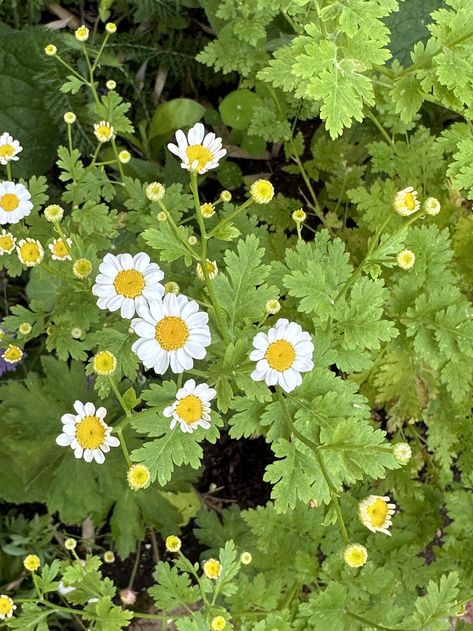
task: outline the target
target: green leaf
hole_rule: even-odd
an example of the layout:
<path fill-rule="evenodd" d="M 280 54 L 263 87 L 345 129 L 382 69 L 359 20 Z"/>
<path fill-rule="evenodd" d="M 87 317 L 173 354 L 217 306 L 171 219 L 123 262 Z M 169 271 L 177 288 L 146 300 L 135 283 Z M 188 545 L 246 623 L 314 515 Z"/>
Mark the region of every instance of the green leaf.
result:
<path fill-rule="evenodd" d="M 95 631 L 117 631 L 128 627 L 133 617 L 133 612 L 114 605 L 111 597 L 108 596 L 100 599 L 98 603 L 89 604 L 85 607 L 83 617 L 86 620 L 93 621 Z"/>
<path fill-rule="evenodd" d="M 149 228 L 143 232 L 141 236 L 150 247 L 159 251 L 162 260 L 171 262 L 183 257 L 186 265 L 190 265 L 192 260 L 188 247 L 186 246 L 187 240 L 191 233 L 190 228 L 183 226 L 178 226 L 177 235 L 167 222 L 162 222 L 159 228 Z"/>
<path fill-rule="evenodd" d="M 416 611 L 413 617 L 413 621 L 417 628 L 425 629 L 427 631 L 443 631 L 446 629 L 445 620 L 448 616 L 455 615 L 458 609 L 457 598 L 459 592 L 458 588 L 459 576 L 457 572 L 451 572 L 441 576 L 438 584 L 433 581 L 429 581 L 426 595 L 416 599 L 415 604 Z"/>
<path fill-rule="evenodd" d="M 150 140 L 156 136 L 167 136 L 176 130 L 192 126 L 201 119 L 206 111 L 204 107 L 194 100 L 183 98 L 178 98 L 158 105 L 154 113 L 150 124 L 149 133 Z"/>
<path fill-rule="evenodd" d="M 155 578 L 156 584 L 148 590 L 149 593 L 154 600 L 157 608 L 167 611 L 170 611 L 184 605 L 191 605 L 197 602 L 201 596 L 197 586 L 192 585 L 188 575 L 184 573 L 180 573 L 176 567 L 171 567 L 168 563 L 160 562 L 156 565 Z"/>
<path fill-rule="evenodd" d="M 254 107 L 259 103 L 260 97 L 256 94 L 245 88 L 243 88 L 229 93 L 220 104 L 219 109 L 223 122 L 227 125 L 235 129 L 242 130 L 246 129 L 249 125 L 251 121 Z"/>

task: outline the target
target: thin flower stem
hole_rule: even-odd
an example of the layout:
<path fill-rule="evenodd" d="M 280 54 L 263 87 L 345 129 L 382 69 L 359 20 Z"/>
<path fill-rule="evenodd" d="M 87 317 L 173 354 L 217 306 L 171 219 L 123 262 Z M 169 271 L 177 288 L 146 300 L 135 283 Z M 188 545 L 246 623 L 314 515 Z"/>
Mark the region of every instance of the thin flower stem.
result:
<path fill-rule="evenodd" d="M 375 115 L 371 110 L 367 110 L 366 112 L 366 116 L 372 121 L 383 136 L 388 143 L 392 146 L 394 144 L 393 140 L 388 134 L 385 129 Z"/>
<path fill-rule="evenodd" d="M 94 72 L 97 66 L 102 53 L 107 43 L 110 36 L 110 35 L 107 31 L 106 34 L 101 46 L 97 54 L 94 62 L 91 69 L 93 73 Z"/>
<path fill-rule="evenodd" d="M 181 241 L 190 254 L 195 260 L 200 261 L 200 257 L 198 255 L 192 247 L 186 240 L 182 239 L 179 233 L 177 224 L 172 217 L 169 211 L 162 201 L 163 200 L 158 200 L 158 203 L 163 212 L 165 212 L 167 216 L 167 220 L 168 220 L 175 233 L 176 237 Z"/>
<path fill-rule="evenodd" d="M 379 631 L 413 631 L 413 630 L 402 628 L 402 629 L 394 627 L 387 627 L 366 619 L 363 617 L 353 613 L 345 609 L 346 614 L 350 617 L 358 621 L 363 623 L 368 626 L 378 630 Z"/>
<path fill-rule="evenodd" d="M 207 235 L 209 239 L 212 237 L 227 224 L 231 221 L 244 210 L 250 206 L 253 202 L 252 198 L 248 198 L 243 204 L 233 210 L 229 215 L 225 217 L 221 220 L 219 222 Z"/>
<path fill-rule="evenodd" d="M 74 258 L 72 255 L 71 251 L 67 242 L 67 238 L 58 221 L 57 221 L 53 224 L 56 231 L 59 235 L 63 242 L 67 252 L 72 259 Z"/>
<path fill-rule="evenodd" d="M 140 560 L 141 554 L 141 541 L 138 541 L 137 545 L 135 561 L 134 562 L 131 575 L 128 584 L 128 588 L 132 590 L 136 576 Z"/>
<path fill-rule="evenodd" d="M 123 427 L 116 429 L 116 432 L 120 441 L 120 445 L 126 462 L 129 469 L 133 465 L 130 458 L 129 453 L 124 436 L 123 431 Z"/>
<path fill-rule="evenodd" d="M 182 552 L 179 551 L 178 554 L 180 559 L 184 564 L 187 568 L 187 571 L 193 575 L 197 582 L 201 593 L 202 599 L 207 609 L 209 605 L 206 594 L 203 588 L 202 583 L 199 576 L 195 570 L 193 565 Z"/>
<path fill-rule="evenodd" d="M 71 124 L 67 124 L 67 128 L 68 142 L 69 150 L 72 155 L 73 148 L 72 137 L 72 126 Z"/>
<path fill-rule="evenodd" d="M 88 56 L 87 48 L 84 42 L 82 42 L 81 46 L 87 65 L 89 72 L 89 86 L 95 99 L 96 105 L 100 106 L 100 101 L 97 93 L 94 81 L 94 69 L 91 64 L 89 54 Z"/>
<path fill-rule="evenodd" d="M 130 421 L 133 415 L 127 406 L 120 392 L 119 391 L 114 379 L 113 380 L 113 376 L 109 375 L 109 381 L 113 391 L 114 391 L 115 395 L 121 406 L 126 416 Z"/>
<path fill-rule="evenodd" d="M 71 66 L 60 57 L 61 56 L 57 54 L 56 53 L 55 58 L 56 59 L 71 72 L 78 78 L 87 85 L 90 85 L 88 81 L 78 72 Z"/>
<path fill-rule="evenodd" d="M 119 159 L 118 154 L 117 146 L 116 145 L 115 138 L 113 137 L 112 136 L 111 141 L 112 145 L 118 167 L 123 185 L 124 185 L 126 189 L 125 176 L 125 174 L 123 168 L 123 166 Z"/>
<path fill-rule="evenodd" d="M 6 166 L 7 176 L 8 181 L 11 181 L 12 179 L 12 173 L 11 164 L 8 160 L 7 162 Z"/>

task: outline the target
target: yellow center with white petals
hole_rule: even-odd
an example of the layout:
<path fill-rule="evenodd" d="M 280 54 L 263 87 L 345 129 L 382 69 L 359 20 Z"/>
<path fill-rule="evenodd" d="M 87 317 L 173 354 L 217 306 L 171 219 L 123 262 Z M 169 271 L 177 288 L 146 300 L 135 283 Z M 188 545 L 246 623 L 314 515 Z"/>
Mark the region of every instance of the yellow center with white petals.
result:
<path fill-rule="evenodd" d="M 111 353 L 107 351 L 101 351 L 94 356 L 93 361 L 93 367 L 95 372 L 101 375 L 111 375 L 115 371 L 117 363 L 115 356 Z"/>
<path fill-rule="evenodd" d="M 0 251 L 9 252 L 13 250 L 14 245 L 14 241 L 12 235 L 8 234 L 6 235 L 0 236 Z"/>
<path fill-rule="evenodd" d="M 123 270 L 118 273 L 113 283 L 117 293 L 127 298 L 135 298 L 141 295 L 145 285 L 144 275 L 136 270 Z"/>
<path fill-rule="evenodd" d="M 213 155 L 210 150 L 203 146 L 204 145 L 191 145 L 186 148 L 186 154 L 190 164 L 191 168 L 198 171 L 204 168 L 208 163 L 212 161 Z"/>
<path fill-rule="evenodd" d="M 3 358 L 10 363 L 15 363 L 21 360 L 23 355 L 23 351 L 19 347 L 10 345 L 3 354 Z"/>
<path fill-rule="evenodd" d="M 366 554 L 364 550 L 360 548 L 352 548 L 345 553 L 345 559 L 348 565 L 352 567 L 356 567 L 364 565 L 366 561 Z"/>
<path fill-rule="evenodd" d="M 138 464 L 132 467 L 129 471 L 128 476 L 130 484 L 135 488 L 143 488 L 147 486 L 150 480 L 150 474 L 149 470 L 146 466 Z"/>
<path fill-rule="evenodd" d="M 13 609 L 13 602 L 9 597 L 5 596 L 1 595 L 3 596 L 0 596 L 0 615 L 5 616 L 9 616 Z"/>
<path fill-rule="evenodd" d="M 378 498 L 370 505 L 366 509 L 371 521 L 372 527 L 382 527 L 385 523 L 389 513 L 389 508 L 387 504 L 384 500 Z"/>
<path fill-rule="evenodd" d="M 0 158 L 9 158 L 13 156 L 15 151 L 13 146 L 8 144 L 2 144 L 4 145 L 0 145 Z"/>
<path fill-rule="evenodd" d="M 96 132 L 97 138 L 98 138 L 103 141 L 109 141 L 112 136 L 112 129 L 110 126 L 106 125 L 100 125 L 96 128 Z"/>
<path fill-rule="evenodd" d="M 175 316 L 166 316 L 155 325 L 155 339 L 164 351 L 174 351 L 183 347 L 186 343 L 189 337 L 189 330 L 185 322 L 181 317 Z"/>
<path fill-rule="evenodd" d="M 286 340 L 282 339 L 269 344 L 265 354 L 265 358 L 271 368 L 280 372 L 287 370 L 293 363 L 296 355 L 293 345 Z"/>
<path fill-rule="evenodd" d="M 190 425 L 196 422 L 202 418 L 202 414 L 203 408 L 201 400 L 196 395 L 188 395 L 180 399 L 176 407 L 176 413 L 186 424 Z"/>
<path fill-rule="evenodd" d="M 416 205 L 416 200 L 413 194 L 409 192 L 410 193 L 405 194 L 404 201 L 406 207 L 411 211 L 415 209 Z"/>
<path fill-rule="evenodd" d="M 0 207 L 6 212 L 13 212 L 18 207 L 20 203 L 20 199 L 16 194 L 10 193 L 4 193 L 0 198 Z"/>
<path fill-rule="evenodd" d="M 63 240 L 62 239 L 58 239 L 53 245 L 53 250 L 55 255 L 60 258 L 64 258 L 68 256 L 68 251 L 66 246 Z"/>
<path fill-rule="evenodd" d="M 31 242 L 27 242 L 19 247 L 20 252 L 19 253 L 22 261 L 25 263 L 35 263 L 40 262 L 42 258 L 42 254 L 40 248 L 36 243 Z"/>
<path fill-rule="evenodd" d="M 210 559 L 203 564 L 204 572 L 207 577 L 214 579 L 218 578 L 221 572 L 222 567 L 219 561 L 214 559 Z"/>
<path fill-rule="evenodd" d="M 86 416 L 76 425 L 75 432 L 75 437 L 79 444 L 84 449 L 97 449 L 103 444 L 106 434 L 106 429 L 98 417 L 94 415 Z"/>

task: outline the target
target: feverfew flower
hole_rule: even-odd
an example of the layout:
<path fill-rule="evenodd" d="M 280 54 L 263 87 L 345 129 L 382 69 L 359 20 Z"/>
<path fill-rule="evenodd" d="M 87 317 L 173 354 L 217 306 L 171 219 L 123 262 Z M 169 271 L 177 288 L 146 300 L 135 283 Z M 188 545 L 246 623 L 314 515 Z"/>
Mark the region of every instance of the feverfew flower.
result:
<path fill-rule="evenodd" d="M 98 375 L 105 376 L 111 375 L 115 372 L 117 364 L 117 360 L 115 356 L 111 352 L 107 351 L 100 351 L 93 357 L 92 362 L 93 371 Z"/>
<path fill-rule="evenodd" d="M 71 538 L 67 538 L 64 543 L 64 546 L 68 551 L 72 551 L 76 549 L 77 545 L 77 543 L 75 539 Z"/>
<path fill-rule="evenodd" d="M 202 174 L 206 173 L 209 170 L 218 167 L 220 159 L 226 154 L 226 149 L 222 149 L 222 139 L 216 136 L 213 132 L 205 134 L 205 129 L 203 123 L 197 123 L 188 131 L 187 138 L 183 130 L 178 130 L 175 134 L 177 145 L 171 143 L 167 145 L 169 151 L 181 159 L 181 168 Z"/>
<path fill-rule="evenodd" d="M 171 293 L 175 294 L 179 294 L 180 290 L 180 287 L 178 283 L 173 281 L 169 281 L 164 284 L 164 289 L 166 294 Z"/>
<path fill-rule="evenodd" d="M 390 502 L 390 498 L 387 496 L 370 495 L 359 503 L 358 511 L 360 520 L 367 528 L 373 532 L 381 532 L 387 535 L 391 535 L 389 529 L 392 524 L 391 516 L 394 514 L 396 506 Z"/>
<path fill-rule="evenodd" d="M 109 80 L 106 82 L 106 86 L 108 90 L 114 90 L 116 87 L 116 82 L 113 80 Z"/>
<path fill-rule="evenodd" d="M 215 580 L 220 576 L 222 570 L 222 566 L 218 560 L 211 558 L 203 563 L 203 568 L 204 574 L 209 578 Z"/>
<path fill-rule="evenodd" d="M 28 267 L 34 267 L 40 264 L 44 257 L 44 249 L 39 241 L 28 237 L 19 241 L 16 248 L 18 257 L 21 263 Z"/>
<path fill-rule="evenodd" d="M 145 192 L 146 196 L 150 201 L 157 202 L 163 199 L 166 191 L 164 185 L 158 182 L 152 182 L 146 187 Z"/>
<path fill-rule="evenodd" d="M 164 374 L 169 366 L 174 373 L 180 373 L 193 367 L 194 359 L 203 359 L 206 354 L 205 348 L 211 343 L 210 331 L 208 325 L 208 314 L 200 311 L 197 302 L 190 300 L 185 296 L 169 293 L 161 300 L 155 300 L 147 304 L 140 304 L 137 309 L 140 317 L 132 320 L 131 327 L 140 339 L 133 343 L 132 351 L 136 353 L 146 368 L 152 368 L 158 374 Z"/>
<path fill-rule="evenodd" d="M 164 211 L 160 211 L 157 215 L 157 217 L 158 221 L 162 222 L 163 221 L 167 221 L 168 216 L 166 212 Z"/>
<path fill-rule="evenodd" d="M 423 206 L 423 210 L 428 214 L 432 216 L 439 214 L 441 207 L 439 200 L 433 197 L 429 197 L 424 201 Z"/>
<path fill-rule="evenodd" d="M 227 190 L 223 190 L 220 194 L 220 200 L 227 203 L 231 201 L 232 197 L 232 196 L 231 192 Z"/>
<path fill-rule="evenodd" d="M 40 560 L 38 556 L 34 554 L 29 554 L 24 558 L 23 562 L 24 568 L 31 572 L 34 572 L 39 569 L 40 565 L 41 565 Z"/>
<path fill-rule="evenodd" d="M 8 233 L 4 228 L 0 234 L 0 255 L 12 253 L 15 248 L 16 244 L 16 239 L 9 231 Z"/>
<path fill-rule="evenodd" d="M 16 608 L 16 606 L 11 598 L 6 595 L 1 594 L 0 597 L 0 620 L 4 620 L 12 617 L 13 613 Z"/>
<path fill-rule="evenodd" d="M 127 480 L 129 485 L 132 490 L 139 490 L 148 488 L 151 482 L 151 474 L 149 468 L 145 465 L 141 463 L 132 466 L 128 469 L 127 476 Z"/>
<path fill-rule="evenodd" d="M 27 322 L 24 322 L 19 325 L 18 330 L 21 335 L 25 336 L 30 334 L 32 330 L 32 328 L 31 324 Z"/>
<path fill-rule="evenodd" d="M 113 551 L 109 550 L 108 550 L 104 552 L 103 557 L 104 562 L 110 564 L 115 562 L 115 556 Z"/>
<path fill-rule="evenodd" d="M 10 344 L 1 356 L 3 360 L 9 364 L 15 364 L 19 362 L 23 357 L 23 353 L 22 349 L 17 346 Z"/>
<path fill-rule="evenodd" d="M 196 385 L 195 379 L 190 379 L 185 382 L 182 388 L 177 391 L 175 402 L 163 410 L 163 415 L 168 418 L 172 418 L 170 429 L 174 429 L 179 422 L 180 428 L 183 432 L 191 433 L 200 426 L 205 429 L 210 429 L 210 402 L 216 395 L 216 391 L 205 384 Z"/>
<path fill-rule="evenodd" d="M 75 113 L 71 111 L 69 111 L 65 113 L 63 117 L 66 124 L 71 125 L 75 123 L 77 119 L 77 117 Z"/>
<path fill-rule="evenodd" d="M 210 279 L 214 279 L 218 274 L 218 267 L 216 261 L 212 261 L 206 258 L 206 263 L 208 275 Z M 201 263 L 197 263 L 196 268 L 196 275 L 201 281 L 205 281 L 205 277 Z"/>
<path fill-rule="evenodd" d="M 197 237 L 194 235 L 190 235 L 187 240 L 189 245 L 193 246 L 197 245 L 198 241 Z"/>
<path fill-rule="evenodd" d="M 361 567 L 366 563 L 368 556 L 367 550 L 363 545 L 357 544 L 351 544 L 345 548 L 344 553 L 344 559 L 347 564 L 348 565 L 353 568 L 357 568 Z"/>
<path fill-rule="evenodd" d="M 169 535 L 166 539 L 165 543 L 167 551 L 172 552 L 174 553 L 179 551 L 181 548 L 181 542 L 180 538 L 174 535 Z"/>
<path fill-rule="evenodd" d="M 0 136 L 0 164 L 5 165 L 10 161 L 14 160 L 15 161 L 19 160 L 18 155 L 23 149 L 18 140 L 13 139 L 11 135 L 5 132 Z"/>
<path fill-rule="evenodd" d="M 98 297 L 97 306 L 101 309 L 107 309 L 113 312 L 120 309 L 121 317 L 128 319 L 133 317 L 139 305 L 143 305 L 150 301 L 158 300 L 164 294 L 164 289 L 160 281 L 165 277 L 159 266 L 155 263 L 150 262 L 150 258 L 144 251 L 133 256 L 129 253 L 116 255 L 107 253 L 99 267 L 99 273 L 92 288 L 92 293 Z"/>
<path fill-rule="evenodd" d="M 243 565 L 249 565 L 252 561 L 252 556 L 250 552 L 244 551 L 246 552 L 242 552 L 240 556 L 240 560 Z"/>
<path fill-rule="evenodd" d="M 260 179 L 252 183 L 250 189 L 250 193 L 251 197 L 255 203 L 260 204 L 267 204 L 273 199 L 274 195 L 274 190 L 273 186 L 270 181 L 264 179 Z"/>
<path fill-rule="evenodd" d="M 118 153 L 118 159 L 122 164 L 126 164 L 131 160 L 131 156 L 130 152 L 126 150 L 123 150 Z"/>
<path fill-rule="evenodd" d="M 69 238 L 66 239 L 66 243 L 62 238 L 57 238 L 47 245 L 51 252 L 51 259 L 59 261 L 72 260 L 68 250 L 72 247 L 72 240 Z"/>
<path fill-rule="evenodd" d="M 254 350 L 250 353 L 250 359 L 257 362 L 256 369 L 252 372 L 251 377 L 254 381 L 265 381 L 268 386 L 280 385 L 285 392 L 290 392 L 302 383 L 301 373 L 313 370 L 313 363 L 312 359 L 314 348 L 310 335 L 302 329 L 299 324 L 280 318 L 267 334 L 262 332 L 258 333 L 253 339 Z"/>
<path fill-rule="evenodd" d="M 57 52 L 57 48 L 55 45 L 51 44 L 48 44 L 44 49 L 45 54 L 48 56 L 55 56 Z"/>
<path fill-rule="evenodd" d="M 394 445 L 393 448 L 393 454 L 396 459 L 400 464 L 405 465 L 407 464 L 412 456 L 412 452 L 411 448 L 408 443 L 402 442 Z"/>
<path fill-rule="evenodd" d="M 220 615 L 213 617 L 211 623 L 211 627 L 212 631 L 222 631 L 225 629 L 226 625 L 226 621 L 224 617 Z"/>
<path fill-rule="evenodd" d="M 281 309 L 281 305 L 278 299 L 270 299 L 265 303 L 265 308 L 266 312 L 270 315 L 274 315 L 278 313 Z"/>
<path fill-rule="evenodd" d="M 396 212 L 402 216 L 408 216 L 416 212 L 420 207 L 420 203 L 417 198 L 418 193 L 414 189 L 412 186 L 410 186 L 396 193 L 393 204 Z"/>
<path fill-rule="evenodd" d="M 123 605 L 133 606 L 136 602 L 137 595 L 136 594 L 131 588 L 126 588 L 121 590 L 120 591 L 120 599 Z"/>
<path fill-rule="evenodd" d="M 108 121 L 103 120 L 98 123 L 94 123 L 94 133 L 99 142 L 104 143 L 111 140 L 114 134 L 114 129 Z"/>
<path fill-rule="evenodd" d="M 73 275 L 80 279 L 84 279 L 88 277 L 92 270 L 92 264 L 90 260 L 82 258 L 74 262 L 73 267 Z"/>
<path fill-rule="evenodd" d="M 405 249 L 397 254 L 396 258 L 398 266 L 405 270 L 409 270 L 414 266 L 416 258 L 414 253 L 410 249 Z"/>
<path fill-rule="evenodd" d="M 44 210 L 44 216 L 47 221 L 53 223 L 60 222 L 64 215 L 64 209 L 60 205 L 52 204 L 47 206 Z"/>
<path fill-rule="evenodd" d="M 213 204 L 209 203 L 205 203 L 200 206 L 200 210 L 202 215 L 205 219 L 207 219 L 211 217 L 215 214 L 215 208 Z"/>
<path fill-rule="evenodd" d="M 292 215 L 292 219 L 298 224 L 303 224 L 306 220 L 307 216 L 304 210 L 300 209 L 293 211 Z"/>
<path fill-rule="evenodd" d="M 110 22 L 105 24 L 105 29 L 107 33 L 112 34 L 116 33 L 117 29 L 116 23 Z"/>
<path fill-rule="evenodd" d="M 118 447 L 120 443 L 117 437 L 111 435 L 112 429 L 103 421 L 108 411 L 103 407 L 95 408 L 94 404 L 90 402 L 84 404 L 76 400 L 73 406 L 77 414 L 65 414 L 60 418 L 63 425 L 62 432 L 56 439 L 57 444 L 64 447 L 69 446 L 73 449 L 76 458 L 82 458 L 87 462 L 94 460 L 100 464 L 106 459 L 104 454 L 109 452 L 110 447 Z"/>
<path fill-rule="evenodd" d="M 0 224 L 13 224 L 17 223 L 22 219 L 30 214 L 33 207 L 31 200 L 31 196 L 29 192 L 23 184 L 8 181 L 0 182 Z"/>
<path fill-rule="evenodd" d="M 78 41 L 83 42 L 87 41 L 89 37 L 89 30 L 85 25 L 81 25 L 75 32 L 75 36 Z"/>

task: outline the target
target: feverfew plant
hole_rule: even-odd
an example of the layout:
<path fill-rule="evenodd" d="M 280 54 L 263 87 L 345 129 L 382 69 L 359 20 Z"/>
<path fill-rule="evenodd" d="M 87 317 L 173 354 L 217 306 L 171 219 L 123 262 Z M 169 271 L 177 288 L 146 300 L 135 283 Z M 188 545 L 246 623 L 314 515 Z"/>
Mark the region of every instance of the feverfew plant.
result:
<path fill-rule="evenodd" d="M 87 98 L 90 121 L 65 112 L 67 146 L 58 147 L 59 188 L 48 186 L 45 176 L 19 181 L 14 172 L 26 139 L 15 139 L 7 129 L 0 137 L 0 264 L 10 279 L 26 274 L 25 299 L 11 306 L 1 325 L 1 373 L 9 373 L 0 387 L 0 493 L 7 502 L 42 502 L 66 524 L 109 524 L 116 555 L 125 559 L 147 533 L 162 535 L 164 559 L 155 558 L 154 584 L 148 591 L 158 613 L 141 612 L 132 584 L 118 593 L 87 541 L 67 537 L 58 558 L 47 564 L 40 550 L 28 550 L 22 562 L 29 587 L 15 593 L 10 582 L 0 596 L 0 622 L 14 629 L 43 629 L 65 616 L 98 631 L 127 628 L 138 617 L 172 622 L 179 631 L 234 629 L 262 631 L 277 629 L 420 631 L 448 629 L 462 617 L 471 598 L 471 412 L 473 313 L 469 299 L 472 277 L 470 208 L 455 186 L 470 196 L 470 96 L 467 83 L 454 85 L 448 70 L 466 59 L 473 35 L 468 26 L 471 9 L 459 0 L 433 13 L 428 42 L 415 44 L 411 67 L 387 67 L 389 30 L 383 19 L 399 8 L 395 0 L 247 4 L 225 0 L 215 11 L 218 36 L 200 58 L 224 71 L 239 70 L 249 87 L 261 89 L 243 131 L 283 145 L 294 197 L 285 196 L 268 175 L 249 174 L 243 195 L 206 186 L 232 156 L 229 128 L 191 121 L 160 146 L 169 168 L 162 177 L 140 176 L 140 142 L 128 114 L 130 109 L 109 79 L 105 93 L 94 75 L 117 25 L 108 22 L 99 48 L 85 24 L 77 28 L 70 50 L 51 44 L 44 49 L 49 64 L 61 64 L 70 73 L 61 90 Z M 272 493 L 266 507 L 212 511 L 198 498 L 195 535 L 206 551 L 198 563 L 186 550 L 180 529 L 190 521 L 183 506 L 202 463 L 206 443 L 217 444 L 223 431 L 236 440 L 263 436 L 274 454 L 263 475 Z M 436 136 L 421 124 L 416 114 L 425 99 L 464 117 Z M 318 114 L 324 122 L 306 147 L 302 133 L 294 133 L 298 117 Z M 85 156 L 74 146 L 72 125 L 87 127 L 93 150 Z M 272 41 L 282 19 L 292 33 Z M 220 108 L 223 123 L 230 126 L 228 102 Z M 113 549 L 102 554 L 107 566 L 116 562 Z"/>

